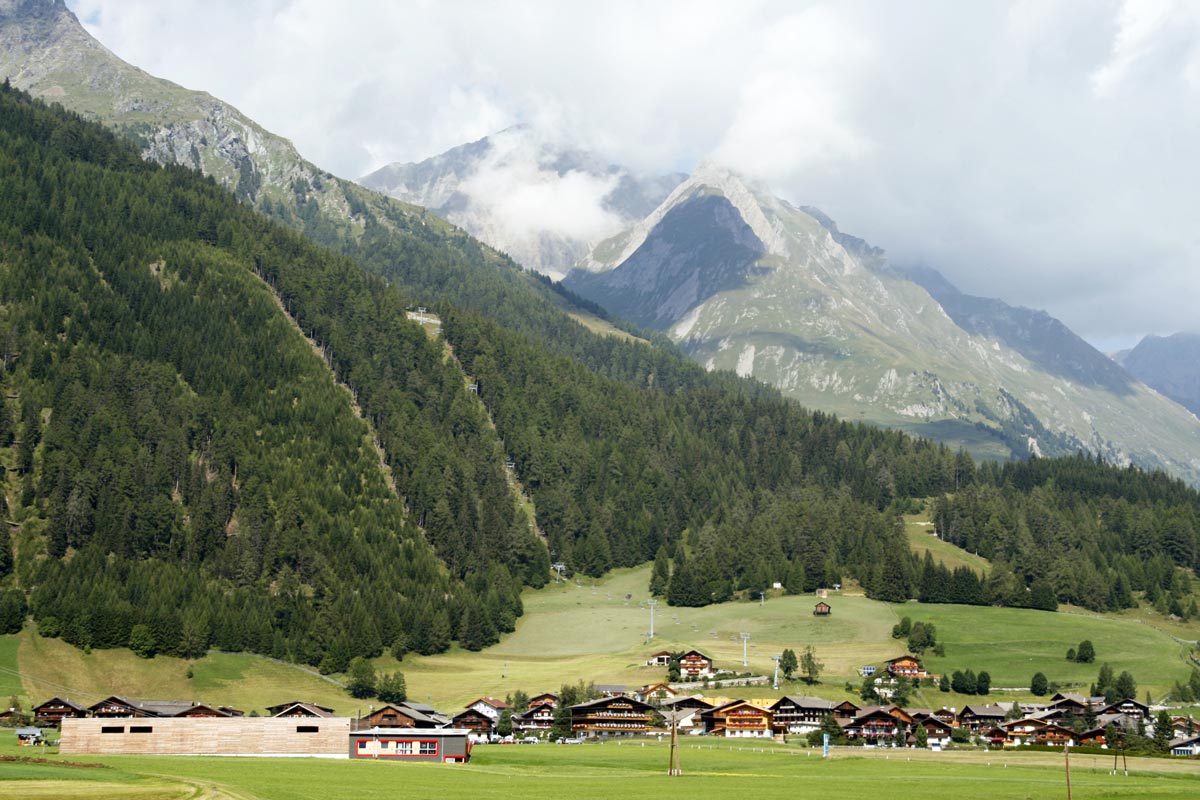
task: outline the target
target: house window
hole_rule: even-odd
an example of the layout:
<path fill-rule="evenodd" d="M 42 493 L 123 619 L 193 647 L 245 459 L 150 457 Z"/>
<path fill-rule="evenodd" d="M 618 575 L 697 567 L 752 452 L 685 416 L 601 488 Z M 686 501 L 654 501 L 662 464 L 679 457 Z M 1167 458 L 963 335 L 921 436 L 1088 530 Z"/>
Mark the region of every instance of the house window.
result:
<path fill-rule="evenodd" d="M 420 747 L 419 752 L 420 755 L 431 756 L 437 755 L 437 742 L 433 741 L 423 741 L 419 743 Z"/>
<path fill-rule="evenodd" d="M 125 730 L 124 726 L 102 726 L 101 731 L 102 734 L 123 734 Z"/>
<path fill-rule="evenodd" d="M 148 734 L 153 732 L 153 726 L 131 726 L 129 730 L 130 734 Z"/>
<path fill-rule="evenodd" d="M 357 744 L 358 750 L 366 750 L 368 742 L 365 740 L 358 740 Z"/>
<path fill-rule="evenodd" d="M 387 740 L 385 740 L 380 743 L 380 749 L 385 750 L 390 749 L 392 742 Z"/>
<path fill-rule="evenodd" d="M 319 726 L 309 725 L 299 725 L 295 728 L 297 733 L 319 733 Z"/>

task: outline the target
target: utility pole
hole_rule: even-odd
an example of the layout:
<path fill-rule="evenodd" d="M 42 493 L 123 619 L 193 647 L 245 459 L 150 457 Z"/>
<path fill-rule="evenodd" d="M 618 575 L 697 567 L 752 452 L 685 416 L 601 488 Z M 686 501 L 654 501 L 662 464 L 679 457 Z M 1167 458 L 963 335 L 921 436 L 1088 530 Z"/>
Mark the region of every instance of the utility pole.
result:
<path fill-rule="evenodd" d="M 649 637 L 651 640 L 654 636 L 654 616 L 655 608 L 658 602 L 656 599 L 650 599 L 646 602 L 650 610 L 650 624 Z"/>
<path fill-rule="evenodd" d="M 1064 757 L 1066 777 L 1067 800 L 1071 800 L 1072 796 L 1070 779 L 1069 762 L 1069 748 L 1068 744 L 1064 743 Z"/>
<path fill-rule="evenodd" d="M 771 657 L 775 663 L 773 683 L 773 690 L 779 690 L 779 680 L 778 682 L 780 664 L 782 657 L 781 655 L 776 655 Z"/>
<path fill-rule="evenodd" d="M 671 728 L 670 751 L 668 776 L 681 776 L 682 772 L 677 737 L 677 731 L 678 717 L 680 712 L 674 710 L 666 713 L 669 713 L 671 720 Z"/>
<path fill-rule="evenodd" d="M 751 634 L 747 632 L 741 632 L 739 635 L 743 642 L 743 667 L 748 666 L 747 649 L 747 643 L 751 636 Z"/>
<path fill-rule="evenodd" d="M 761 593 L 760 591 L 760 607 L 766 606 L 765 605 L 765 596 L 766 592 L 762 591 Z"/>

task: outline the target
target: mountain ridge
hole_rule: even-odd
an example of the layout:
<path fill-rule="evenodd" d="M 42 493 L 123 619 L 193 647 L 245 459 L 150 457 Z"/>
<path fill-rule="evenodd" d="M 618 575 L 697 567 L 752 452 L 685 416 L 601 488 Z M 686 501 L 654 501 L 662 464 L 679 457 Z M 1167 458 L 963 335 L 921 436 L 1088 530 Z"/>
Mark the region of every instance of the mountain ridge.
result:
<path fill-rule="evenodd" d="M 947 432 L 1002 441 L 1014 454 L 1065 454 L 1083 448 L 1123 463 L 1168 465 L 1194 482 L 1200 479 L 1200 426 L 1181 408 L 1150 390 L 1047 314 L 961 294 L 939 275 L 892 268 L 882 250 L 841 231 L 828 216 L 811 207 L 797 208 L 716 165 L 705 164 L 646 219 L 598 246 L 563 282 L 575 292 L 639 324 L 664 332 L 708 369 L 725 368 L 769 382 L 806 405 L 944 438 Z M 714 202 L 719 197 L 762 245 L 756 253 L 733 256 L 736 225 L 695 214 L 698 204 Z M 1151 422 L 1138 412 L 1142 407 L 1155 409 Z M 678 224 L 686 212 L 692 224 Z"/>

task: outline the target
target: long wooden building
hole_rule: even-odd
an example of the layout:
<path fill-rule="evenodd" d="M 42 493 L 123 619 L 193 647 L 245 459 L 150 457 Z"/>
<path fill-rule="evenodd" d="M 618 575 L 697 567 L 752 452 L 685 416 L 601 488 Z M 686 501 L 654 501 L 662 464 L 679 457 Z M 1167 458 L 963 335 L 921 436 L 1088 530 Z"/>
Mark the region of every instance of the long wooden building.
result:
<path fill-rule="evenodd" d="M 124 718 L 63 718 L 59 752 L 65 755 L 90 754 L 235 755 L 290 756 L 294 755 L 346 757 L 347 738 L 351 731 L 351 719 L 346 717 L 307 718 L 279 717 L 128 717 Z"/>

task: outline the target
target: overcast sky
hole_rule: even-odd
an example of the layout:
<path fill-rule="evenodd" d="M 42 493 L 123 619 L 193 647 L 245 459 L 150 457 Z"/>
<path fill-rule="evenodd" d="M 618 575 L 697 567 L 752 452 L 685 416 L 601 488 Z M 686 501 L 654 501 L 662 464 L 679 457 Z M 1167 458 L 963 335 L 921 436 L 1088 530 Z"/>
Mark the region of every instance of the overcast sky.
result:
<path fill-rule="evenodd" d="M 1200 327 L 1200 0 L 1032 0 L 1028 2 L 670 2 L 480 2 L 372 0 L 67 0 L 92 33 L 122 58 L 155 74 L 220 97 L 296 144 L 303 155 L 326 169 L 353 179 L 389 162 L 417 160 L 524 121 L 642 171 L 690 170 L 700 158 L 713 157 L 762 180 L 792 203 L 823 207 L 845 229 L 887 249 L 896 263 L 934 266 L 967 291 L 1048 310 L 1104 350 L 1131 344 L 1143 335 Z"/>

